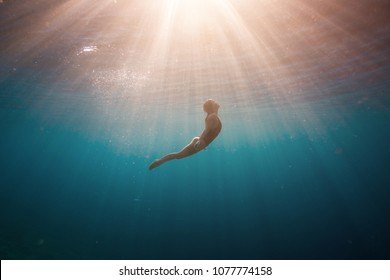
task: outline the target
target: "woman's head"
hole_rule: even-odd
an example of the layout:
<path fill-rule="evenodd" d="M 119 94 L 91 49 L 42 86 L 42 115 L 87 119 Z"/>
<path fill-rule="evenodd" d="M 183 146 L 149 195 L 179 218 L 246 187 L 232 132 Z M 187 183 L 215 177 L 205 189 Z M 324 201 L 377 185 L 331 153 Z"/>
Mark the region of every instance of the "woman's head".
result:
<path fill-rule="evenodd" d="M 212 99 L 208 99 L 204 104 L 203 107 L 203 109 L 206 113 L 210 114 L 211 113 L 217 113 L 220 106 L 217 102 Z"/>

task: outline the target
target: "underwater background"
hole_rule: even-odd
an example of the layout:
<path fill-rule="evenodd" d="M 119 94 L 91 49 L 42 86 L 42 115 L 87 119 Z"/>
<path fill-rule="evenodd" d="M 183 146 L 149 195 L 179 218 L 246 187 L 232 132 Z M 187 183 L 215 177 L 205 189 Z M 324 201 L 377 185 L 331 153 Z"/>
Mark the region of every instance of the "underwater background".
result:
<path fill-rule="evenodd" d="M 2 0 L 0 7 L 0 259 L 390 259 L 390 37 L 389 2 L 377 0 L 284 1 L 226 0 L 143 0 L 81 0 L 37 1 Z M 152 171 L 147 168 L 153 160 L 183 147 L 204 129 L 203 103 L 208 97 L 219 101 L 223 130 L 207 149 L 191 157 L 169 162 Z"/>

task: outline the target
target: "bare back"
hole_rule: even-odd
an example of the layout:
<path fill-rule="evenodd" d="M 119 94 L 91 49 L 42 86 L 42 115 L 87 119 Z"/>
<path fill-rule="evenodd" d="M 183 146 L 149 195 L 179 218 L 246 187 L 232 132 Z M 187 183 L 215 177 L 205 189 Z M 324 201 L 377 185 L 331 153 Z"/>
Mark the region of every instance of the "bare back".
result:
<path fill-rule="evenodd" d="M 217 114 L 216 113 L 212 113 L 207 116 L 205 120 L 205 128 L 200 137 L 200 141 L 203 141 L 205 146 L 208 146 L 219 134 L 222 128 L 222 124 Z"/>

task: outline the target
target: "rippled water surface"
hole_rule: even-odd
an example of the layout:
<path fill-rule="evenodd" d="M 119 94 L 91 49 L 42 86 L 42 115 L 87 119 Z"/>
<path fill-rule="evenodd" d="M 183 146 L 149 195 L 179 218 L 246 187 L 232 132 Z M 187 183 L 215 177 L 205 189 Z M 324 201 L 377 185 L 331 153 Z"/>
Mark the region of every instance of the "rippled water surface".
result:
<path fill-rule="evenodd" d="M 390 108 L 390 26 L 388 1 L 229 0 L 95 0 L 26 1 L 4 0 L 0 2 L 0 171 L 0 258 L 5 259 L 389 259 Z M 223 131 L 207 149 L 189 158 L 170 162 L 152 171 L 147 168 L 154 159 L 181 148 L 202 131 L 204 124 L 203 101 L 211 97 L 219 102 Z"/>

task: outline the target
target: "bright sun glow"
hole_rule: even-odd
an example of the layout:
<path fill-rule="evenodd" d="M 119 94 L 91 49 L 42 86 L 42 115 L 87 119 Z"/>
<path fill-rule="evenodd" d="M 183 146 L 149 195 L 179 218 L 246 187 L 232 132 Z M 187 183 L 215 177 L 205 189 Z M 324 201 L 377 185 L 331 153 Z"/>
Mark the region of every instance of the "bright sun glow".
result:
<path fill-rule="evenodd" d="M 169 0 L 167 4 L 175 11 L 175 14 L 171 14 L 172 16 L 176 16 L 180 17 L 181 22 L 185 27 L 190 28 L 195 28 L 205 23 L 209 20 L 216 15 L 217 11 L 223 8 L 224 1 L 220 0 L 208 0 L 210 1 L 202 0 Z"/>

